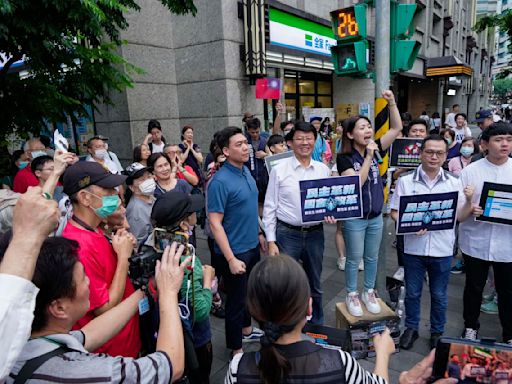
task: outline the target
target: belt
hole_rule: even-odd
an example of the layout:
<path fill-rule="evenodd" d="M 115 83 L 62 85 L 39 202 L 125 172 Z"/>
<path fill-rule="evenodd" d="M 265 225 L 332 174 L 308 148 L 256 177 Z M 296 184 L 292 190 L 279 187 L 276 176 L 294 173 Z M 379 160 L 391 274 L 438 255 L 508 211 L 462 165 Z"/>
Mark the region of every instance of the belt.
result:
<path fill-rule="evenodd" d="M 302 232 L 310 232 L 318 230 L 323 229 L 323 224 L 319 224 L 310 226 L 295 226 L 287 223 L 281 220 L 277 219 L 278 224 L 280 224 L 290 229 Z"/>

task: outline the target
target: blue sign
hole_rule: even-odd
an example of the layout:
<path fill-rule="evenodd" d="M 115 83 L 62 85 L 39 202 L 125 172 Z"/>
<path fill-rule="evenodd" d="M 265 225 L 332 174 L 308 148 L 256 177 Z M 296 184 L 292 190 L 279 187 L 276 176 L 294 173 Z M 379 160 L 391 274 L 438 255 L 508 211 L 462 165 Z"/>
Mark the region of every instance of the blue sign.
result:
<path fill-rule="evenodd" d="M 326 216 L 332 216 L 336 219 L 340 220 L 358 218 L 362 217 L 361 187 L 359 176 L 342 176 L 321 179 L 309 180 L 301 180 L 300 183 L 302 222 L 306 223 L 319 222 L 323 221 Z"/>
<path fill-rule="evenodd" d="M 397 234 L 406 234 L 415 233 L 423 229 L 430 231 L 436 231 L 452 229 L 455 227 L 458 196 L 458 192 L 449 192 L 443 193 L 418 195 L 400 196 L 399 203 L 399 215 L 397 225 Z"/>

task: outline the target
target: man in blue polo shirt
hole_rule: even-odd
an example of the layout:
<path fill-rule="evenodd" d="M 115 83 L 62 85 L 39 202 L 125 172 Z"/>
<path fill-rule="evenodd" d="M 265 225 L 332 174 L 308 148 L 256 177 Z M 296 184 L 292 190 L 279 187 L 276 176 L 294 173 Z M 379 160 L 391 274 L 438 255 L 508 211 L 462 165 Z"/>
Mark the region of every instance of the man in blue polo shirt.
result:
<path fill-rule="evenodd" d="M 216 172 L 208 187 L 208 215 L 215 242 L 216 264 L 223 278 L 227 296 L 225 309 L 226 315 L 225 322 L 226 344 L 227 348 L 232 349 L 234 354 L 242 352 L 242 340 L 247 341 L 258 340 L 262 335 L 262 331 L 251 326 L 251 318 L 246 309 L 246 297 L 248 277 L 253 267 L 260 259 L 259 246 L 259 241 L 264 242 L 263 235 L 259 233 L 258 214 L 258 187 L 248 168 L 243 165 L 249 158 L 249 149 L 247 139 L 243 134 L 241 129 L 236 127 L 228 127 L 219 132 L 217 139 L 217 145 L 222 150 L 226 160 L 222 168 Z"/>

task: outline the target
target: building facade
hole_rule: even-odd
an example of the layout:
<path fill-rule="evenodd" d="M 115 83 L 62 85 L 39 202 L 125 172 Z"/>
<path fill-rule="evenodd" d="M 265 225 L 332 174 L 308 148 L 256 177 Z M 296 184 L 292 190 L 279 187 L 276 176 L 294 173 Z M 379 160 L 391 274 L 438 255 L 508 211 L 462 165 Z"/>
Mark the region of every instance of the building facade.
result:
<path fill-rule="evenodd" d="M 110 137 L 112 147 L 125 163 L 131 159 L 131 148 L 143 141 L 148 120 L 154 118 L 160 120 L 166 138 L 171 142 L 179 141 L 180 128 L 186 124 L 194 127 L 198 144 L 206 150 L 214 132 L 229 125 L 240 126 L 243 113 L 249 111 L 268 123 L 273 121 L 275 101 L 256 99 L 254 81 L 246 75 L 244 21 L 242 0 L 194 0 L 198 10 L 196 17 L 171 15 L 157 0 L 140 0 L 141 11 L 128 15 L 129 28 L 122 36 L 128 43 L 121 48 L 123 56 L 135 65 L 144 69 L 146 73 L 134 75 L 134 87 L 113 96 L 115 107 L 101 106 L 95 116 L 97 132 Z M 401 112 L 409 111 L 414 117 L 425 111 L 430 114 L 436 111 L 441 113 L 457 102 L 470 117 L 480 108 L 487 105 L 490 86 L 490 60 L 493 54 L 494 34 L 472 32 L 476 16 L 476 0 L 415 0 L 418 7 L 414 20 L 415 29 L 413 37 L 423 45 L 411 71 L 392 76 L 391 85 L 396 92 Z M 350 0 L 265 0 L 268 20 L 260 23 L 265 30 L 264 63 L 267 76 L 281 78 L 283 84 L 282 97 L 289 118 L 302 118 L 307 108 L 332 108 L 338 117 L 361 112 L 373 115 L 374 85 L 370 78 L 337 77 L 333 72 L 329 46 L 334 44 L 329 12 L 358 3 Z M 452 57 L 456 67 L 471 68 L 470 75 L 427 76 L 429 59 Z M 368 7 L 368 40 L 373 41 L 375 23 L 374 8 Z"/>
<path fill-rule="evenodd" d="M 496 41 L 496 46 L 495 61 L 492 68 L 494 76 L 495 75 L 504 69 L 510 68 L 512 60 L 512 55 L 509 51 L 508 46 L 510 43 L 506 31 L 501 31 L 497 30 L 495 35 Z M 512 10 L 512 0 L 498 0 L 497 3 L 496 12 L 500 14 L 506 11 Z"/>

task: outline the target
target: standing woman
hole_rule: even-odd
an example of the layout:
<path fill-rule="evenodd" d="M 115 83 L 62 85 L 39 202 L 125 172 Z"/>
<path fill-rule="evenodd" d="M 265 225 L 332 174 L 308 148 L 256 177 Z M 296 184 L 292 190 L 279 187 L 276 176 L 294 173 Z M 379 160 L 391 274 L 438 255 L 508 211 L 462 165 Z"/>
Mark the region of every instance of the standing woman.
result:
<path fill-rule="evenodd" d="M 182 142 L 179 146 L 182 152 L 182 162 L 184 165 L 188 165 L 192 167 L 197 176 L 199 176 L 201 180 L 200 185 L 203 179 L 201 169 L 201 165 L 203 162 L 203 156 L 200 147 L 192 141 L 194 137 L 193 126 L 187 125 L 182 128 L 181 134 L 181 138 Z"/>
<path fill-rule="evenodd" d="M 134 163 L 139 163 L 145 166 L 147 166 L 147 161 L 151 154 L 151 152 L 148 145 L 146 144 L 142 144 L 137 146 L 136 146 L 133 151 L 133 159 Z"/>
<path fill-rule="evenodd" d="M 475 138 L 471 137 L 466 137 L 462 140 L 459 152 L 460 152 L 460 156 L 455 157 L 451 159 L 448 163 L 448 170 L 458 176 L 459 176 L 462 170 L 471 162 L 472 156 L 479 153 L 479 147 L 477 142 Z"/>
<path fill-rule="evenodd" d="M 383 223 L 382 212 L 384 201 L 383 181 L 380 174 L 375 152 L 380 151 L 382 158 L 386 151 L 402 131 L 402 123 L 393 93 L 388 89 L 381 94 L 389 102 L 390 122 L 390 129 L 379 139 L 373 142 L 373 131 L 370 120 L 362 115 L 351 118 L 343 132 L 341 152 L 337 155 L 337 164 L 338 172 L 341 176 L 354 175 L 359 175 L 362 189 L 363 218 L 344 221 L 343 231 L 346 245 L 346 264 L 345 269 L 347 292 L 348 292 L 346 300 L 348 310 L 354 316 L 362 316 L 363 312 L 359 299 L 357 280 L 359 260 L 364 259 L 364 290 L 362 296 L 362 300 L 370 313 L 380 313 L 381 309 L 376 297 L 374 290 L 377 271 L 377 264 L 379 248 L 382 237 Z"/>
<path fill-rule="evenodd" d="M 148 160 L 148 167 L 153 169 L 153 172 L 156 179 L 156 187 L 154 191 L 154 197 L 158 198 L 161 195 L 172 190 L 189 194 L 191 193 L 192 188 L 189 183 L 176 177 L 177 165 L 172 161 L 163 153 L 159 152 L 151 155 Z"/>

